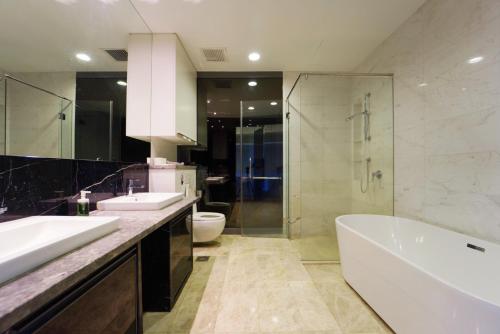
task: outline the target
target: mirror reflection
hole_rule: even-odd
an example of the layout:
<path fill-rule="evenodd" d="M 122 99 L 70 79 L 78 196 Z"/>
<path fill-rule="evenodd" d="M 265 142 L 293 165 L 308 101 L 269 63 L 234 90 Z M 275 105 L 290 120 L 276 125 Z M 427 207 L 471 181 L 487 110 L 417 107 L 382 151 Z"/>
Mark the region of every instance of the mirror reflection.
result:
<path fill-rule="evenodd" d="M 0 1 L 0 12 L 7 13 L 0 22 L 0 31 L 16 31 L 16 34 L 0 34 L 0 153 L 5 155 L 125 161 L 144 161 L 149 154 L 149 143 L 125 136 L 127 68 L 127 45 L 129 33 L 151 33 L 129 1 L 111 1 L 95 0 L 79 1 L 47 0 L 23 0 L 22 11 L 18 0 Z"/>

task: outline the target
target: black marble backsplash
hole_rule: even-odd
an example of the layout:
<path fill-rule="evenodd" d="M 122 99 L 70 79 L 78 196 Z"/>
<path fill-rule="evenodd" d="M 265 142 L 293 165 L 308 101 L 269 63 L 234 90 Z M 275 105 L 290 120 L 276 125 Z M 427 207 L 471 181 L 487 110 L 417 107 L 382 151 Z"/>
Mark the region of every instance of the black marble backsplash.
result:
<path fill-rule="evenodd" d="M 8 156 L 0 156 L 0 222 L 36 215 L 76 215 L 76 202 L 82 189 L 93 192 L 87 196 L 90 200 L 90 209 L 95 210 L 97 201 L 126 194 L 127 190 L 127 181 L 134 178 L 135 184 L 145 186 L 141 189 L 133 189 L 137 192 L 148 191 L 148 166 L 144 163 L 132 163 L 101 161 L 60 159 Z"/>

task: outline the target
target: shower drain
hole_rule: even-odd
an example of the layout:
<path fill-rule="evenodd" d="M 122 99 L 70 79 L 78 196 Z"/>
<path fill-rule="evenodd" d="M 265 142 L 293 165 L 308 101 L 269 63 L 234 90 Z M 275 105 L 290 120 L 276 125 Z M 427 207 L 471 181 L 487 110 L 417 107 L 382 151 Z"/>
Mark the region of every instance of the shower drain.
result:
<path fill-rule="evenodd" d="M 197 262 L 206 262 L 208 261 L 210 257 L 208 256 L 198 256 L 196 259 Z"/>

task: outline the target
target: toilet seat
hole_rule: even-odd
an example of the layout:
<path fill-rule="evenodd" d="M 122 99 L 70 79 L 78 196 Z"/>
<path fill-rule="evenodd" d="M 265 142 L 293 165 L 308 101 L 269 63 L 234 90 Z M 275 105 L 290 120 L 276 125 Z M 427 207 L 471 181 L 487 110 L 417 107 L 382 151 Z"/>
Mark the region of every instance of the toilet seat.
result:
<path fill-rule="evenodd" d="M 220 220 L 221 218 L 225 218 L 224 214 L 212 212 L 196 212 L 198 213 L 194 213 L 193 218 L 196 221 L 211 221 Z"/>
<path fill-rule="evenodd" d="M 225 215 L 220 213 L 212 212 L 194 212 L 193 215 L 193 242 L 207 242 L 215 240 L 219 235 L 223 232 L 226 220 Z"/>

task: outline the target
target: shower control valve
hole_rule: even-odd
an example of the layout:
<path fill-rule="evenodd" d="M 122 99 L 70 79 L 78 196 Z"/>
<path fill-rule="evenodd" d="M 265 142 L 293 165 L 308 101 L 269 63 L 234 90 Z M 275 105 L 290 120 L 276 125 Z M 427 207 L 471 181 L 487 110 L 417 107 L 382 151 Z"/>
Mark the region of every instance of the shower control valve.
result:
<path fill-rule="evenodd" d="M 372 182 L 376 177 L 379 181 L 383 176 L 383 174 L 381 170 L 378 170 L 372 173 Z"/>

